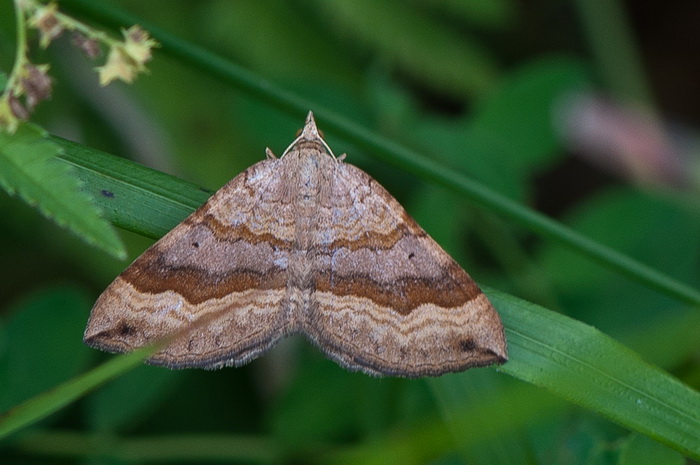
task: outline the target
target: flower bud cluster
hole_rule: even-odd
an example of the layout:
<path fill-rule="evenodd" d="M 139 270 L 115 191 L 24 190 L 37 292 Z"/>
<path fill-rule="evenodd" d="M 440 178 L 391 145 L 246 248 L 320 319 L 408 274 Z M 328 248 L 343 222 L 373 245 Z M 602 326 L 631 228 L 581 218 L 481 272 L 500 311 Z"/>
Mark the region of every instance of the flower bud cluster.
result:
<path fill-rule="evenodd" d="M 6 81 L 4 89 L 0 89 L 0 130 L 15 131 L 20 121 L 27 120 L 38 103 L 49 98 L 52 90 L 52 80 L 48 73 L 49 64 L 33 64 L 28 57 L 27 30 L 34 29 L 38 31 L 40 48 L 46 48 L 67 30 L 71 35 L 71 43 L 80 49 L 91 59 L 97 59 L 102 53 L 102 48 L 107 47 L 107 59 L 103 65 L 96 68 L 100 84 L 104 86 L 115 80 L 121 80 L 129 84 L 141 73 L 147 72 L 145 65 L 152 57 L 152 49 L 158 45 L 147 32 L 137 25 L 122 31 L 123 40 L 114 39 L 103 32 L 60 12 L 56 3 L 42 4 L 35 0 L 15 0 L 15 6 L 18 10 L 17 18 L 18 38 L 16 58 L 12 72 Z"/>

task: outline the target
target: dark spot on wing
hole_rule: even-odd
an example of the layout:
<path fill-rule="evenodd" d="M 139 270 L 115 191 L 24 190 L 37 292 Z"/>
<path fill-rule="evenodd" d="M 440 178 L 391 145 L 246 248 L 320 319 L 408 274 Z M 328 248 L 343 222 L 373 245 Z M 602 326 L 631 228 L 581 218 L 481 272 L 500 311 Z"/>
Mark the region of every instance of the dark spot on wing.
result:
<path fill-rule="evenodd" d="M 463 352 L 469 352 L 473 351 L 476 347 L 476 345 L 473 339 L 465 339 L 460 341 L 460 347 Z"/>
<path fill-rule="evenodd" d="M 131 336 L 134 332 L 134 328 L 127 323 L 123 321 L 121 321 L 117 329 L 118 334 L 123 337 Z"/>

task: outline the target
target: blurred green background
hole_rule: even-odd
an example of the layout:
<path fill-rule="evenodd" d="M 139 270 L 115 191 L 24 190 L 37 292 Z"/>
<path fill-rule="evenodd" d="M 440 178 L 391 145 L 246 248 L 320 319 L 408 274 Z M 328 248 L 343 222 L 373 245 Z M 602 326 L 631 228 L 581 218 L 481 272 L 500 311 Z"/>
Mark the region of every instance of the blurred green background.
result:
<path fill-rule="evenodd" d="M 657 4 L 612 1 L 488 0 L 270 0 L 198 1 L 106 1 L 175 35 L 202 46 L 316 104 L 486 184 L 511 199 L 545 213 L 583 233 L 685 283 L 698 287 L 700 224 L 698 219 L 696 129 L 700 125 L 699 6 L 692 2 Z M 559 463 L 563 464 L 684 463 L 679 454 L 539 389 L 488 369 L 469 371 L 458 395 L 433 381 L 378 379 L 344 371 L 300 338 L 292 338 L 246 367 L 209 372 L 140 367 L 41 422 L 18 441 L 0 448 L 0 463 L 117 463 L 139 460 L 162 462 L 365 463 Z M 303 115 L 291 115 L 158 52 L 136 84 L 99 88 L 92 64 L 62 37 L 47 50 L 32 49 L 33 62 L 51 64 L 54 92 L 32 118 L 49 132 L 174 175 L 213 191 L 263 156 L 265 147 L 280 155 L 303 124 Z M 697 389 L 700 384 L 699 343 L 677 347 L 676 340 L 697 327 L 697 310 L 633 282 L 464 201 L 459 196 L 385 164 L 329 131 L 327 143 L 381 182 L 417 220 L 480 283 L 532 301 L 595 326 Z M 92 302 L 129 262 L 116 260 L 51 223 L 23 202 L 0 191 L 0 412 L 111 357 L 82 346 L 82 333 Z M 0 2 L 0 69 L 7 73 L 12 67 L 15 43 L 12 3 Z M 120 231 L 131 261 L 153 242 L 128 231 Z M 475 421 L 462 432 L 448 422 L 457 395 L 459 410 Z M 535 412 L 502 429 L 500 419 L 521 403 Z M 591 108 L 598 111 L 590 133 L 583 130 Z M 673 176 L 662 175 L 672 165 Z"/>

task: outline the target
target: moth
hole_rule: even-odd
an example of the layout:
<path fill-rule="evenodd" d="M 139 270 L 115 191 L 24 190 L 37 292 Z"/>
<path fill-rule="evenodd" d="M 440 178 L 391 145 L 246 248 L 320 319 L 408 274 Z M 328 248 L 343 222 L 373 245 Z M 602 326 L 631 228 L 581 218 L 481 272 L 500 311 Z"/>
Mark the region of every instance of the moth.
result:
<path fill-rule="evenodd" d="M 269 350 L 280 338 L 296 333 L 303 334 L 325 354 L 347 369 L 372 375 L 410 377 L 433 376 L 507 361 L 507 350 L 503 326 L 494 307 L 467 273 L 411 218 L 397 200 L 365 172 L 335 156 L 319 132 L 311 112 L 302 131 L 278 159 L 267 149 L 267 158 L 248 168 L 215 193 L 208 201 L 135 260 L 100 296 L 91 312 L 83 340 L 90 346 L 110 352 L 127 352 L 164 340 L 168 342 L 146 361 L 172 368 L 214 368 L 243 365 Z"/>

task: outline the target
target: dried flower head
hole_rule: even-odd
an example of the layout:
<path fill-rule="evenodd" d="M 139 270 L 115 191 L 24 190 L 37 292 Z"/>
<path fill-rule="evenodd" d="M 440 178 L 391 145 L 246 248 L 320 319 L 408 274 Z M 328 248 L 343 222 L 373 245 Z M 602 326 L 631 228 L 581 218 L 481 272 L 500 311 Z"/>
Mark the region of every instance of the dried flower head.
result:
<path fill-rule="evenodd" d="M 99 43 L 97 39 L 93 38 L 89 38 L 80 32 L 74 31 L 71 36 L 71 42 L 76 46 L 82 50 L 90 59 L 94 59 L 100 56 L 101 52 L 101 48 Z"/>
<path fill-rule="evenodd" d="M 49 65 L 34 65 L 27 62 L 21 75 L 20 82 L 21 90 L 26 98 L 27 109 L 30 111 L 41 101 L 46 99 L 51 95 L 52 85 L 52 81 L 48 74 Z"/>
<path fill-rule="evenodd" d="M 114 80 L 118 79 L 128 83 L 132 82 L 137 71 L 129 57 L 125 55 L 122 47 L 118 46 L 114 46 L 110 50 L 106 64 L 98 68 L 100 85 L 105 86 Z"/>
<path fill-rule="evenodd" d="M 146 71 L 145 63 L 150 60 L 152 56 L 151 49 L 159 44 L 150 38 L 147 32 L 142 29 L 138 26 L 134 26 L 129 29 L 123 31 L 125 39 L 123 43 L 116 43 L 111 47 L 106 64 L 98 69 L 100 76 L 100 83 L 103 87 L 112 81 L 118 79 L 128 83 L 132 82 L 137 74 Z"/>
<path fill-rule="evenodd" d="M 57 3 L 52 0 L 47 5 L 39 0 L 15 0 L 15 5 L 21 14 L 17 22 L 23 33 L 18 37 L 27 38 L 26 29 L 30 27 L 38 30 L 40 34 L 40 46 L 45 48 L 66 30 L 72 32 L 72 43 L 81 49 L 89 58 L 94 59 L 101 54 L 103 45 L 110 48 L 105 65 L 98 67 L 100 84 L 104 86 L 114 80 L 121 80 L 130 84 L 139 73 L 147 72 L 145 65 L 152 57 L 152 48 L 159 45 L 140 26 L 134 26 L 126 30 L 122 30 L 123 40 L 116 39 L 59 11 Z M 28 56 L 29 46 L 25 38 L 18 44 L 15 65 L 4 90 L 0 90 L 0 129 L 14 132 L 21 120 L 28 119 L 35 107 L 42 101 L 50 97 L 52 90 L 52 81 L 48 74 L 49 65 L 35 65 L 30 62 Z"/>
<path fill-rule="evenodd" d="M 18 96 L 12 93 L 8 97 L 9 108 L 10 108 L 13 117 L 20 120 L 25 120 L 29 118 L 29 112 L 27 108 L 23 105 Z"/>
<path fill-rule="evenodd" d="M 149 37 L 148 33 L 139 26 L 135 25 L 128 29 L 122 31 L 125 38 L 124 49 L 128 56 L 135 62 L 138 67 L 142 69 L 144 64 L 150 60 L 152 56 L 151 49 L 157 46 L 157 42 Z"/>
<path fill-rule="evenodd" d="M 35 10 L 34 14 L 30 19 L 29 24 L 39 30 L 41 36 L 40 45 L 42 48 L 46 48 L 50 42 L 60 36 L 64 29 L 63 25 L 59 20 L 56 15 L 58 8 L 57 4 L 52 2 L 49 5 L 40 7 Z"/>

